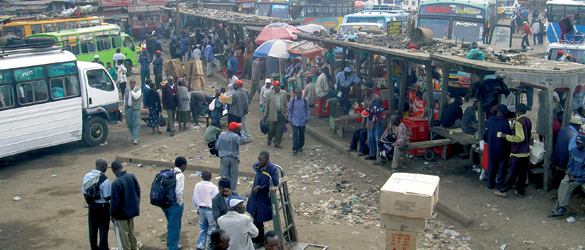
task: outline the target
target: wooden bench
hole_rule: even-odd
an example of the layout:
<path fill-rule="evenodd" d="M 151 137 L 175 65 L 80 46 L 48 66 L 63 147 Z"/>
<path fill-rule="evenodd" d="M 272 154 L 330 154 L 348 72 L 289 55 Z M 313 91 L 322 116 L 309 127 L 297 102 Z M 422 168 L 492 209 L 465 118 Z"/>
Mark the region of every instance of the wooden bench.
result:
<path fill-rule="evenodd" d="M 342 115 L 340 117 L 334 118 L 333 119 L 334 124 L 332 124 L 332 132 L 333 132 L 340 136 L 341 139 L 344 135 L 349 132 L 349 125 L 351 120 L 354 120 L 362 117 L 361 112 L 360 114 L 356 114 Z M 396 113 L 385 109 L 384 113 L 386 114 L 386 119 L 387 117 L 388 119 L 391 114 Z"/>
<path fill-rule="evenodd" d="M 430 149 L 428 151 L 432 152 L 434 159 L 434 152 L 431 147 L 442 146 L 443 146 L 441 154 L 443 160 L 446 160 L 446 155 L 447 149 L 446 145 L 448 145 L 452 144 L 452 140 L 448 139 L 438 139 L 436 140 L 422 141 L 414 142 L 410 142 L 404 150 L 401 150 L 401 155 L 397 156 L 393 156 L 395 157 L 399 157 L 399 165 L 406 165 L 406 161 L 407 157 L 406 156 L 409 150 L 415 149 L 428 148 Z M 379 156 L 379 150 L 378 148 L 378 152 L 377 156 Z"/>
<path fill-rule="evenodd" d="M 478 143 L 474 136 L 463 132 L 460 128 L 454 129 L 449 129 L 438 126 L 430 126 L 430 131 L 435 133 L 445 138 L 451 139 L 453 143 L 457 143 L 464 146 L 465 154 L 469 154 L 469 160 L 470 164 L 473 164 L 473 153 L 470 149 L 472 144 Z"/>
<path fill-rule="evenodd" d="M 219 123 L 218 128 L 221 128 L 222 125 L 226 125 L 227 124 L 227 120 L 224 122 L 223 123 L 222 122 L 222 118 L 226 117 L 227 116 L 227 112 L 223 113 L 220 117 L 220 123 L 221 123 L 223 124 L 220 124 Z M 211 118 L 209 114 L 209 113 L 206 112 L 205 116 L 202 117 L 206 119 L 206 126 L 209 127 Z"/>

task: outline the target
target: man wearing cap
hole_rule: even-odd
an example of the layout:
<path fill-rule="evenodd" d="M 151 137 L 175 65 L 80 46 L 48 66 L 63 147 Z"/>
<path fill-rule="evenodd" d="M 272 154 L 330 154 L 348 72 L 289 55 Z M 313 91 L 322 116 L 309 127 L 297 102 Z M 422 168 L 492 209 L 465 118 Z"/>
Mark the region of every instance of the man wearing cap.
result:
<path fill-rule="evenodd" d="M 503 185 L 506 177 L 506 172 L 508 164 L 508 160 L 510 153 L 510 143 L 505 139 L 497 135 L 504 134 L 508 135 L 512 133 L 508 120 L 506 117 L 508 110 L 505 105 L 500 104 L 498 107 L 497 115 L 489 119 L 486 124 L 486 130 L 484 133 L 484 138 L 488 145 L 488 179 L 487 186 L 489 189 L 498 188 Z"/>
<path fill-rule="evenodd" d="M 575 140 L 577 146 L 570 151 L 566 173 L 558 189 L 558 198 L 555 207 L 548 217 L 554 217 L 561 216 L 567 213 L 566 207 L 569 203 L 569 198 L 571 197 L 573 190 L 580 186 L 583 187 L 585 182 L 585 136 L 578 135 Z"/>
<path fill-rule="evenodd" d="M 553 179 L 558 181 L 562 175 L 561 173 L 567 169 L 567 163 L 569 159 L 569 153 L 572 149 L 576 147 L 576 138 L 579 134 L 579 130 L 584 120 L 577 116 L 573 116 L 569 122 L 569 126 L 561 129 L 558 134 L 553 152 L 551 158 L 553 165 Z"/>
<path fill-rule="evenodd" d="M 258 161 L 254 164 L 253 168 L 256 172 L 253 185 L 252 191 L 251 191 L 247 205 L 247 212 L 252 216 L 255 227 L 259 230 L 258 236 L 252 240 L 255 244 L 254 248 L 258 248 L 264 244 L 264 222 L 272 220 L 272 208 L 270 196 L 270 181 L 272 181 L 272 185 L 276 187 L 279 185 L 279 175 L 277 167 L 269 159 L 269 153 L 266 151 L 262 151 L 258 157 Z M 268 173 L 269 177 L 263 173 Z"/>
<path fill-rule="evenodd" d="M 235 122 L 230 122 L 228 126 L 228 131 L 220 134 L 217 143 L 218 155 L 220 158 L 220 176 L 227 177 L 232 180 L 231 185 L 232 185 L 231 190 L 235 191 L 237 187 L 237 182 L 239 175 L 239 164 L 240 160 L 239 155 L 239 145 L 243 145 L 247 143 L 247 139 L 245 135 L 240 133 L 241 128 L 242 124 Z"/>
<path fill-rule="evenodd" d="M 140 74 L 140 79 L 143 87 L 147 79 L 151 78 L 150 77 L 150 63 L 152 62 L 152 58 L 150 54 L 145 50 L 147 49 L 142 49 L 142 52 L 139 57 L 138 61 L 141 65 Z"/>
<path fill-rule="evenodd" d="M 231 96 L 232 100 L 232 104 L 228 104 L 228 123 L 233 122 L 241 123 L 244 115 L 248 113 L 249 100 L 247 94 L 242 90 L 243 85 L 243 81 L 238 80 L 233 84 L 232 84 L 234 91 Z"/>
<path fill-rule="evenodd" d="M 272 79 L 268 78 L 266 78 L 264 82 L 265 82 L 264 86 L 262 87 L 260 91 L 260 95 L 259 99 L 260 99 L 261 112 L 264 112 L 264 108 L 266 101 L 266 93 L 270 90 L 272 89 Z"/>
<path fill-rule="evenodd" d="M 274 146 L 277 148 L 282 148 L 280 144 L 283 136 L 285 123 L 287 119 L 288 113 L 287 106 L 288 108 L 287 97 L 286 92 L 281 90 L 280 81 L 272 81 L 273 88 L 266 93 L 266 103 L 264 109 L 264 118 L 262 119 L 268 120 L 269 128 L 268 136 L 267 145 L 271 145 L 272 140 L 274 137 Z"/>
<path fill-rule="evenodd" d="M 346 65 L 343 72 L 339 72 L 336 76 L 337 89 L 342 92 L 341 101 L 341 105 L 343 105 L 346 113 L 348 112 L 351 107 L 349 100 L 349 96 L 350 90 L 353 85 L 357 84 L 362 80 L 354 73 L 352 68 Z"/>
<path fill-rule="evenodd" d="M 265 58 L 260 57 L 260 58 L 255 59 L 251 64 L 251 73 L 250 71 L 251 79 L 251 84 L 249 96 L 250 102 L 257 91 L 261 96 L 261 81 L 264 77 L 264 73 L 261 66 L 263 63 L 265 66 Z M 244 75 L 246 70 L 246 66 L 244 64 Z M 259 98 L 262 99 L 262 97 Z"/>
<path fill-rule="evenodd" d="M 521 47 L 523 47 L 525 43 L 527 47 L 531 46 L 529 44 L 528 35 L 532 36 L 533 35 L 527 22 L 528 21 L 524 21 L 523 24 L 523 32 L 524 34 L 522 40 Z"/>
<path fill-rule="evenodd" d="M 254 250 L 254 246 L 251 238 L 258 236 L 258 230 L 249 217 L 243 213 L 246 211 L 244 203 L 245 199 L 237 196 L 232 196 L 226 201 L 229 208 L 229 211 L 218 219 L 217 223 L 220 228 L 226 231 L 230 238 L 230 249 L 247 250 Z"/>
<path fill-rule="evenodd" d="M 503 138 L 510 142 L 511 142 L 511 152 L 508 165 L 507 174 L 504 183 L 501 183 L 499 190 L 495 191 L 494 194 L 498 196 L 505 197 L 507 196 L 507 192 L 512 186 L 518 177 L 516 185 L 516 189 L 515 193 L 518 197 L 523 198 L 525 194 L 525 186 L 530 153 L 530 146 L 532 125 L 530 120 L 526 115 L 528 108 L 525 104 L 519 104 L 516 109 L 517 115 L 518 115 L 514 124 L 514 129 L 513 134 L 508 135 L 503 133 L 498 136 L 499 138 Z"/>
<path fill-rule="evenodd" d="M 95 55 L 94 57 L 94 61 L 92 61 L 92 62 L 100 64 L 103 66 L 104 66 L 104 63 L 99 60 L 100 59 L 99 55 Z"/>
<path fill-rule="evenodd" d="M 212 200 L 212 211 L 215 222 L 220 217 L 228 212 L 227 199 L 233 196 L 239 196 L 237 192 L 231 190 L 231 183 L 230 179 L 226 177 L 222 177 L 218 183 L 219 188 L 219 192 Z"/>
<path fill-rule="evenodd" d="M 211 77 L 212 68 L 213 64 L 215 64 L 218 72 L 221 72 L 221 66 L 219 60 L 214 57 L 212 45 L 208 43 L 203 52 L 205 56 L 207 63 L 207 77 Z"/>
<path fill-rule="evenodd" d="M 368 129 L 368 146 L 370 150 L 369 155 L 364 159 L 369 160 L 376 160 L 377 147 L 377 143 L 383 133 L 384 130 L 381 119 L 371 119 L 369 116 L 362 119 L 362 127 Z M 368 110 L 375 106 L 379 106 L 383 103 L 381 97 L 373 92 L 373 83 L 368 82 L 363 85 L 364 93 L 366 97 L 365 104 L 365 110 Z"/>
<path fill-rule="evenodd" d="M 462 108 L 463 100 L 461 97 L 456 97 L 454 101 L 448 105 L 440 119 L 440 124 L 442 127 L 450 129 L 451 128 L 460 128 L 461 126 L 463 116 L 463 112 Z"/>
<path fill-rule="evenodd" d="M 157 50 L 155 54 L 156 57 L 155 58 L 153 62 L 153 69 L 155 77 L 154 82 L 155 80 L 156 88 L 159 89 L 162 87 L 161 85 L 163 73 L 163 59 L 161 55 L 161 51 L 159 50 Z"/>
<path fill-rule="evenodd" d="M 125 55 L 121 53 L 121 49 L 117 47 L 116 52 L 113 56 L 113 60 L 116 70 L 118 69 L 119 65 L 117 64 L 118 60 L 126 60 L 126 59 Z"/>

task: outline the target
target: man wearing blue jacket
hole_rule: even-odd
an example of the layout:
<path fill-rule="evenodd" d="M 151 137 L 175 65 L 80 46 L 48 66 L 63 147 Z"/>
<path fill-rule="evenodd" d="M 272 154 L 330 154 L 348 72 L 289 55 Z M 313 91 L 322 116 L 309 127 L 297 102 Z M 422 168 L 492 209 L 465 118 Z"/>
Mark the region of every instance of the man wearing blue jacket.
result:
<path fill-rule="evenodd" d="M 209 44 L 205 47 L 204 51 L 204 55 L 207 61 L 207 77 L 211 77 L 212 68 L 213 64 L 215 64 L 218 72 L 221 72 L 221 68 L 219 60 L 214 57 L 213 50 L 212 46 Z"/>
<path fill-rule="evenodd" d="M 118 246 L 119 249 L 138 249 L 137 241 L 133 231 L 134 231 L 134 225 L 133 218 L 139 215 L 139 211 L 140 195 L 141 193 L 139 184 L 134 174 L 125 172 L 120 162 L 114 161 L 111 165 L 112 171 L 117 177 L 112 184 L 112 192 L 110 210 L 111 219 L 114 224 L 117 239 L 119 239 Z"/>
<path fill-rule="evenodd" d="M 566 207 L 569 203 L 569 199 L 574 189 L 581 186 L 585 183 L 585 136 L 580 135 L 575 138 L 577 147 L 572 149 L 569 156 L 566 174 L 558 189 L 558 198 L 554 210 L 547 217 L 554 217 L 561 216 L 567 213 Z"/>
<path fill-rule="evenodd" d="M 505 139 L 500 137 L 499 135 L 504 134 L 508 135 L 512 133 L 508 119 L 506 117 L 508 110 L 505 105 L 500 104 L 497 109 L 497 115 L 489 119 L 486 124 L 486 130 L 484 134 L 484 138 L 488 145 L 488 178 L 487 187 L 491 189 L 495 188 L 499 189 L 499 185 L 503 185 L 505 180 L 508 166 L 508 160 L 510 153 L 510 143 Z"/>

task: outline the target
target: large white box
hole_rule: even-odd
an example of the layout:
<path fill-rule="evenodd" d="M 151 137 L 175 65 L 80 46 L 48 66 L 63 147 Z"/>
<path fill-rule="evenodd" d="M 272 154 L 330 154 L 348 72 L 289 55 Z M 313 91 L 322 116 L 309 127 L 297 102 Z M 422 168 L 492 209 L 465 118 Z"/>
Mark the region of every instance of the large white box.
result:
<path fill-rule="evenodd" d="M 380 227 L 381 229 L 397 231 L 418 232 L 424 232 L 427 225 L 427 218 L 418 218 L 402 217 L 393 215 L 385 214 L 380 214 Z"/>
<path fill-rule="evenodd" d="M 380 213 L 415 218 L 431 218 L 434 207 L 438 201 L 439 197 L 439 184 L 440 178 L 437 176 L 418 174 L 398 173 L 394 173 L 388 180 L 381 189 L 380 200 Z"/>

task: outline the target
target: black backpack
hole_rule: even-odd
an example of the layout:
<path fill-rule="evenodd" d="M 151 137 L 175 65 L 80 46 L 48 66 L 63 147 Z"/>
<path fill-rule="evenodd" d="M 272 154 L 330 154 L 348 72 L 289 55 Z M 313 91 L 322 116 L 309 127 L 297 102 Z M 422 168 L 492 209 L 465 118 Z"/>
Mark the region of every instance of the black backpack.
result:
<path fill-rule="evenodd" d="M 218 156 L 217 141 L 217 139 L 215 139 L 208 143 L 208 146 L 211 154 L 217 156 Z"/>
<path fill-rule="evenodd" d="M 84 188 L 86 192 L 85 194 L 84 192 L 84 197 L 88 205 L 89 204 L 94 204 L 96 200 L 100 199 L 101 197 L 100 188 L 99 188 L 102 183 L 106 180 L 107 180 L 107 176 L 105 174 L 101 173 L 97 175 L 84 184 Z"/>
<path fill-rule="evenodd" d="M 162 208 L 168 208 L 176 201 L 175 196 L 176 179 L 174 170 L 170 169 L 163 169 L 156 176 L 151 186 L 150 197 L 150 203 L 153 205 L 158 206 Z"/>

